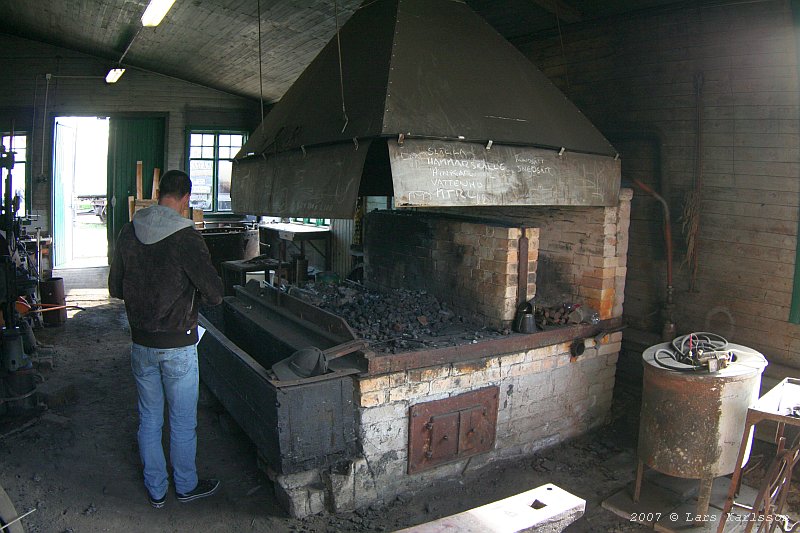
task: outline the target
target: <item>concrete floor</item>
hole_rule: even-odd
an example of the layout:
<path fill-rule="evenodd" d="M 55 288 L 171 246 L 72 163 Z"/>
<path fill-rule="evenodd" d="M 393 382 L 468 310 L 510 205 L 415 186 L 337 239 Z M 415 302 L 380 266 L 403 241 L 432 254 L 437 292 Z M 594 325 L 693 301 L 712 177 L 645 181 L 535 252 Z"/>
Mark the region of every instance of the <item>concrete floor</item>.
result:
<path fill-rule="evenodd" d="M 190 504 L 179 504 L 169 492 L 165 509 L 151 509 L 142 486 L 136 439 L 136 394 L 128 360 L 129 332 L 122 302 L 108 298 L 106 287 L 107 267 L 84 269 L 59 269 L 53 274 L 63 277 L 67 302 L 84 308 L 69 311 L 66 325 L 36 331 L 39 341 L 55 346 L 54 368 L 41 371 L 50 392 L 48 410 L 22 419 L 0 421 L 0 482 L 20 512 L 38 509 L 24 520 L 27 532 L 157 531 L 282 532 L 338 532 L 393 531 L 458 513 L 550 482 L 586 500 L 586 514 L 566 530 L 570 532 L 641 531 L 649 529 L 602 508 L 600 503 L 629 485 L 634 476 L 638 399 L 622 390 L 615 401 L 613 422 L 597 432 L 525 458 L 473 471 L 467 468 L 461 477 L 439 483 L 423 492 L 401 496 L 352 513 L 318 515 L 302 520 L 290 519 L 278 505 L 270 482 L 256 466 L 255 448 L 212 397 L 201 402 L 198 417 L 198 466 L 202 475 L 216 476 L 223 482 L 219 495 Z"/>

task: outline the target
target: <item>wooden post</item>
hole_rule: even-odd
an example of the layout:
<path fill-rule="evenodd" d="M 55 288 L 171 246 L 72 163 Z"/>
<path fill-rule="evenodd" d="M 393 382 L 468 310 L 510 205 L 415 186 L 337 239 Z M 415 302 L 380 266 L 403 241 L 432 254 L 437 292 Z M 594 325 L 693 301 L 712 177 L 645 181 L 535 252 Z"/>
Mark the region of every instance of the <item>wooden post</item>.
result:
<path fill-rule="evenodd" d="M 159 185 L 160 175 L 160 169 L 154 167 L 152 188 L 151 197 L 152 200 L 157 200 L 158 198 Z"/>

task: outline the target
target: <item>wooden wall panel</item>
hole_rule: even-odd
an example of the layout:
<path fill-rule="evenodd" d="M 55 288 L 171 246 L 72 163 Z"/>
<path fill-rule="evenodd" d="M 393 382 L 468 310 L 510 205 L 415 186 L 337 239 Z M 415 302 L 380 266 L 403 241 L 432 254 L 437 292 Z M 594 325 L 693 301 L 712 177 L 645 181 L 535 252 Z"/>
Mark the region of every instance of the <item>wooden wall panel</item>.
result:
<path fill-rule="evenodd" d="M 175 79 L 130 68 L 116 84 L 108 85 L 102 79 L 111 66 L 110 62 L 79 53 L 0 33 L 0 62 L 3 66 L 4 88 L 0 95 L 0 107 L 21 106 L 32 110 L 34 118 L 30 153 L 33 191 L 29 191 L 34 212 L 42 215 L 39 224 L 45 231 L 50 226 L 52 141 L 52 123 L 55 116 L 100 116 L 142 114 L 165 116 L 168 127 L 165 159 L 167 168 L 185 168 L 185 131 L 187 114 L 197 121 L 198 109 L 213 109 L 215 122 L 219 123 L 220 115 L 231 116 L 229 127 L 251 130 L 261 121 L 258 102 Z M 48 84 L 46 74 L 52 75 Z"/>
<path fill-rule="evenodd" d="M 676 10 L 658 15 L 643 13 L 623 19 L 609 19 L 595 25 L 562 26 L 563 36 L 533 37 L 518 45 L 598 126 L 621 152 L 623 180 L 637 178 L 661 189 L 670 201 L 675 247 L 675 293 L 678 332 L 718 329 L 732 340 L 762 350 L 771 362 L 800 368 L 800 326 L 787 323 L 794 271 L 800 197 L 800 106 L 798 102 L 798 63 L 790 3 L 786 0 Z M 637 190 L 632 205 L 625 316 L 632 325 L 659 332 L 659 308 L 664 297 L 664 257 L 661 233 L 661 213 L 654 201 Z M 703 78 L 700 164 L 704 186 L 699 249 L 700 257 L 696 291 L 689 291 L 689 276 L 683 263 L 686 248 L 680 222 L 686 194 L 692 187 L 696 157 L 697 113 L 694 78 L 701 73 Z M 647 142 L 645 133 L 658 137 L 657 154 Z M 623 143 L 613 137 L 618 131 L 626 132 Z M 641 132 L 642 142 L 635 142 L 636 131 Z"/>

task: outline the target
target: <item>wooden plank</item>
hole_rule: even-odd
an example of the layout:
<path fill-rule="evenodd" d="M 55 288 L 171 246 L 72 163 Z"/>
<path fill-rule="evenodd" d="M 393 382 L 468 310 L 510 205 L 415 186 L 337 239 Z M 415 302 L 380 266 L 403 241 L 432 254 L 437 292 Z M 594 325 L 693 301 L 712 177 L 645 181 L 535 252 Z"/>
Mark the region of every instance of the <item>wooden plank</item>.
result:
<path fill-rule="evenodd" d="M 575 23 L 583 20 L 583 15 L 579 10 L 562 0 L 533 0 L 533 3 L 553 14 L 566 23 Z"/>
<path fill-rule="evenodd" d="M 702 230 L 702 238 L 708 240 L 714 240 L 725 243 L 752 245 L 758 245 L 768 249 L 773 249 L 777 248 L 787 250 L 792 250 L 796 243 L 796 239 L 794 235 L 769 234 L 756 230 L 737 229 L 734 231 L 728 226 L 712 226 L 704 223 Z"/>
<path fill-rule="evenodd" d="M 764 268 L 772 268 L 771 264 L 784 264 L 793 266 L 795 262 L 795 251 L 790 249 L 773 248 L 761 246 L 760 244 L 748 244 L 732 243 L 729 241 L 723 241 L 706 239 L 701 229 L 699 251 L 704 256 L 711 255 L 729 259 L 744 260 L 746 259 L 758 261 Z"/>
<path fill-rule="evenodd" d="M 793 283 L 791 278 L 777 278 L 772 276 L 768 273 L 744 272 L 737 272 L 725 269 L 724 270 L 709 268 L 704 268 L 702 261 L 699 268 L 698 280 L 723 281 L 730 284 L 732 290 L 736 290 L 738 286 L 743 286 L 787 292 L 791 292 Z"/>
<path fill-rule="evenodd" d="M 396 205 L 424 207 L 438 206 L 559 205 L 610 206 L 618 202 L 620 178 L 620 162 L 610 157 L 585 155 L 571 152 L 561 156 L 554 150 L 497 145 L 487 149 L 485 145 L 429 140 L 412 139 L 401 144 L 395 141 L 388 142 Z"/>
<path fill-rule="evenodd" d="M 143 161 L 137 161 L 136 166 L 136 193 L 135 200 L 143 200 Z"/>
<path fill-rule="evenodd" d="M 738 202 L 743 198 L 750 202 L 767 206 L 788 206 L 796 209 L 800 204 L 800 197 L 793 195 L 788 195 L 783 192 L 753 189 L 740 189 L 729 186 L 723 186 L 711 185 L 707 176 L 704 176 L 703 185 L 704 196 L 727 202 Z"/>
<path fill-rule="evenodd" d="M 158 194 L 160 182 L 160 168 L 154 168 L 153 174 L 153 178 L 151 195 L 151 199 L 158 200 Z"/>
<path fill-rule="evenodd" d="M 768 205 L 748 202 L 749 198 L 745 195 L 741 195 L 739 201 L 733 201 L 721 200 L 712 195 L 704 195 L 702 203 L 702 208 L 703 214 L 710 213 L 721 215 L 726 215 L 736 217 L 742 215 L 749 217 L 755 217 L 767 220 L 771 220 L 795 222 L 798 220 L 798 208 L 789 206 Z"/>
<path fill-rule="evenodd" d="M 747 230 L 782 235 L 787 235 L 792 236 L 797 234 L 797 224 L 791 221 L 772 220 L 768 220 L 736 214 L 721 215 L 714 213 L 705 213 L 702 215 L 703 223 L 703 227 L 714 226 L 728 228 L 729 231 Z"/>

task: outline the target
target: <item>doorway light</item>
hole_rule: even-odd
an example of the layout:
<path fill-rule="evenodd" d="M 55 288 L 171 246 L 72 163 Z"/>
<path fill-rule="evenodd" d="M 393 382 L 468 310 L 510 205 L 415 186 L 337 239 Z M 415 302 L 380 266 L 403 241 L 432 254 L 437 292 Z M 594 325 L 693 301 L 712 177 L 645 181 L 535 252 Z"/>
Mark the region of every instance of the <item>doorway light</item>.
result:
<path fill-rule="evenodd" d="M 156 26 L 160 23 L 173 4 L 175 0 L 151 0 L 141 19 L 142 25 L 151 27 Z"/>
<path fill-rule="evenodd" d="M 111 68 L 105 78 L 106 83 L 110 84 L 115 83 L 119 80 L 126 70 L 123 68 Z"/>

